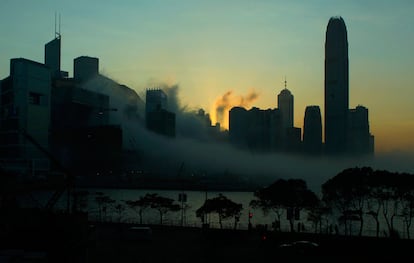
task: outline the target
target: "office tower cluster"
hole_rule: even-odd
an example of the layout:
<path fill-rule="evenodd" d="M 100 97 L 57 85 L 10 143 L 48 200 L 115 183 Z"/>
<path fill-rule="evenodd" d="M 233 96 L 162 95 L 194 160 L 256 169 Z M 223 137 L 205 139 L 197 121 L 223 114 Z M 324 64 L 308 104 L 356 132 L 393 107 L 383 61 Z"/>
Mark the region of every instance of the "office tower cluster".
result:
<path fill-rule="evenodd" d="M 123 150 L 136 136 L 120 125 L 121 119 L 111 119 L 117 112 L 130 122 L 145 123 L 147 129 L 153 132 L 170 138 L 176 136 L 176 114 L 168 109 L 168 97 L 162 89 L 147 89 L 145 104 L 135 91 L 104 76 L 99 73 L 99 59 L 94 57 L 80 56 L 73 60 L 73 77 L 70 78 L 68 72 L 61 70 L 61 34 L 56 32 L 55 38 L 44 46 L 44 64 L 23 58 L 15 58 L 10 60 L 10 75 L 0 81 L 0 160 L 4 163 L 3 167 L 16 172 L 35 175 L 53 169 L 56 164 L 55 160 L 79 174 L 109 173 L 123 166 Z M 280 152 L 335 155 L 374 154 L 374 136 L 370 133 L 368 109 L 360 104 L 353 109 L 349 109 L 349 68 L 347 31 L 344 20 L 340 17 L 331 17 L 327 26 L 325 47 L 324 106 L 324 118 L 322 123 L 321 110 L 318 105 L 307 106 L 305 110 L 303 129 L 294 126 L 294 96 L 287 86 L 287 81 L 277 97 L 277 108 L 268 109 L 233 107 L 229 112 L 229 134 L 220 131 L 219 123 L 212 127 L 208 114 L 200 110 L 196 117 L 205 127 L 208 137 L 221 142 L 227 141 L 240 148 L 255 152 Z M 129 100 L 129 104 L 120 109 L 114 107 L 113 94 L 120 94 Z"/>
<path fill-rule="evenodd" d="M 322 139 L 322 121 L 320 108 L 316 105 L 306 106 L 303 129 L 303 140 L 301 136 L 301 129 L 293 126 L 294 98 L 291 92 L 287 89 L 285 79 L 285 88 L 277 95 L 278 109 L 261 110 L 255 107 L 249 110 L 239 107 L 231 108 L 229 115 L 229 130 L 230 142 L 239 147 L 255 151 L 273 151 L 298 152 L 316 155 L 322 154 L 335 155 L 361 155 L 374 153 L 374 137 L 370 132 L 369 126 L 368 109 L 361 105 L 349 110 L 349 68 L 347 32 L 343 17 L 332 17 L 329 21 L 326 32 L 325 53 L 325 88 L 324 143 Z"/>
<path fill-rule="evenodd" d="M 67 72 L 61 70 L 61 33 L 56 33 L 55 38 L 45 45 L 45 57 L 44 64 L 23 58 L 15 58 L 10 60 L 10 75 L 0 82 L 0 158 L 3 164 L 3 168 L 18 174 L 26 174 L 37 175 L 60 170 L 64 173 L 75 173 L 79 175 L 114 173 L 122 167 L 123 131 L 120 124 L 110 120 L 110 113 L 119 110 L 110 105 L 110 94 L 98 91 L 109 85 L 119 93 L 127 94 L 132 102 L 131 108 L 136 108 L 143 103 L 135 91 L 125 86 L 117 83 L 99 74 L 99 59 L 94 57 L 81 56 L 74 59 L 73 77 L 69 78 Z M 118 109 L 127 113 L 128 109 Z M 93 89 L 85 87 L 93 85 Z"/>
<path fill-rule="evenodd" d="M 293 126 L 293 96 L 290 91 L 286 88 L 286 81 L 285 87 L 278 96 L 278 108 L 262 110 L 256 107 L 248 110 L 242 107 L 233 107 L 229 113 L 229 139 L 232 144 L 242 149 L 246 149 L 250 151 L 267 152 L 283 151 L 292 152 L 296 152 L 300 150 L 301 133 L 301 129 Z"/>

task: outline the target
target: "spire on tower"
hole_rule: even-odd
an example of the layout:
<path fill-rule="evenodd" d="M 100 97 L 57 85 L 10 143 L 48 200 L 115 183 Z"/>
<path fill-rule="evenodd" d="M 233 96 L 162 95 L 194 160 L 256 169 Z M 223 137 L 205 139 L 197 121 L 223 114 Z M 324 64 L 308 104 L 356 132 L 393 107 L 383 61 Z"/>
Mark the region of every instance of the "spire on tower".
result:
<path fill-rule="evenodd" d="M 57 12 L 55 12 L 55 37 L 56 39 L 60 39 L 61 37 L 61 17 L 60 13 L 58 18 L 59 20 L 58 23 L 59 23 L 57 26 Z M 58 32 L 57 30 L 58 28 Z"/>

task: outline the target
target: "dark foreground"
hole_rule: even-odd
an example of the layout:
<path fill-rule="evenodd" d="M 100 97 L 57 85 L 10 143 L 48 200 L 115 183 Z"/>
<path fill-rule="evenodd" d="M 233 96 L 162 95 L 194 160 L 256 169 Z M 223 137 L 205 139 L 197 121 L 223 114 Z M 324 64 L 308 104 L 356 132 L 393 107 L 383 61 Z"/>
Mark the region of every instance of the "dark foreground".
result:
<path fill-rule="evenodd" d="M 128 240 L 125 235 L 126 225 L 102 225 L 95 227 L 95 241 L 93 246 L 89 249 L 88 258 L 90 262 L 290 262 L 294 261 L 331 262 L 398 262 L 411 257 L 411 253 L 414 248 L 414 243 L 409 240 L 401 240 L 366 238 L 356 238 L 295 233 L 265 233 L 257 230 L 247 231 L 189 228 L 152 226 L 152 239 L 148 241 L 144 240 Z M 299 246 L 295 247 L 281 245 L 301 240 L 311 241 L 318 244 L 318 247 Z"/>
<path fill-rule="evenodd" d="M 407 258 L 411 258 L 414 251 L 414 240 L 361 237 L 362 238 L 302 233 L 284 233 L 266 232 L 255 229 L 250 231 L 191 228 L 151 225 L 152 234 L 147 236 L 131 233 L 130 227 L 134 225 L 107 223 L 93 223 L 87 221 L 87 215 L 75 214 L 70 216 L 63 214 L 38 213 L 18 211 L 4 211 L 0 215 L 1 222 L 0 237 L 0 262 L 156 262 L 210 262 L 318 262 L 406 262 Z M 307 241 L 317 243 L 318 247 L 308 247 L 306 243 L 299 246 L 282 245 L 289 244 L 296 241 Z"/>

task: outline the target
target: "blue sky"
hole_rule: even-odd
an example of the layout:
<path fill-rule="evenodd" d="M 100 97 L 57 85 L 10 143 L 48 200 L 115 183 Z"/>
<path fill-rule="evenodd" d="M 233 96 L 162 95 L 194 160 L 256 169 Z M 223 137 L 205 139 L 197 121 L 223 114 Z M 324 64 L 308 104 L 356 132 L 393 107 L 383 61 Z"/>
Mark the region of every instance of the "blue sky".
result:
<path fill-rule="evenodd" d="M 371 131 L 376 137 L 377 151 L 410 150 L 414 147 L 413 99 L 414 95 L 414 54 L 411 50 L 414 46 L 414 1 L 305 1 L 186 1 L 182 0 L 170 1 L 92 1 L 0 0 L 0 33 L 2 37 L 0 49 L 0 78 L 6 77 L 9 72 L 9 59 L 21 57 L 43 62 L 44 44 L 54 37 L 54 12 L 61 13 L 62 51 L 62 68 L 72 75 L 74 58 L 83 55 L 98 57 L 100 61 L 100 72 L 135 89 L 139 94 L 155 83 L 179 84 L 182 103 L 194 109 L 201 107 L 209 111 L 217 98 L 231 89 L 235 95 L 244 95 L 253 89 L 260 95 L 253 105 L 264 109 L 277 107 L 276 96 L 283 87 L 283 80 L 286 75 L 289 88 L 295 97 L 295 125 L 303 128 L 303 116 L 306 105 L 320 105 L 323 114 L 324 46 L 326 26 L 330 17 L 341 15 L 344 19 L 348 30 L 350 77 L 350 108 L 361 104 L 369 108 Z"/>

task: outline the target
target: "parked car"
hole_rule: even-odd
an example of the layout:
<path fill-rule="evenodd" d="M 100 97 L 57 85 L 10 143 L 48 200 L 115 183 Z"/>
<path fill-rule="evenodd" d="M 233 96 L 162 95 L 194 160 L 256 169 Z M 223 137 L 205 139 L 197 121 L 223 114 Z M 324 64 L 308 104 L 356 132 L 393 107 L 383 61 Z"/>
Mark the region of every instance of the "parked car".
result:
<path fill-rule="evenodd" d="M 319 244 L 311 241 L 305 240 L 298 240 L 300 241 L 296 241 L 289 243 L 284 243 L 278 246 L 278 251 L 284 255 L 299 255 L 297 256 L 306 255 L 316 255 L 320 251 Z"/>

